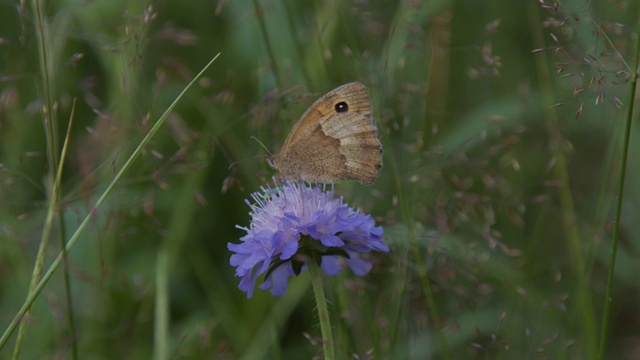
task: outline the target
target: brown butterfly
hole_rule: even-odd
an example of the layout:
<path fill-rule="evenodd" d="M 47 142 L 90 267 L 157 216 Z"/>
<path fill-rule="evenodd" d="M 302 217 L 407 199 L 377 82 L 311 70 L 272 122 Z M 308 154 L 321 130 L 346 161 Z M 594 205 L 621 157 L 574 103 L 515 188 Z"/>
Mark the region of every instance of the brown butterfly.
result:
<path fill-rule="evenodd" d="M 345 180 L 354 180 L 366 185 L 373 184 L 382 165 L 382 148 L 372 114 L 369 95 L 365 86 L 357 81 L 342 85 L 324 95 L 308 108 L 291 130 L 282 147 L 280 153 L 269 157 L 269 163 L 287 179 L 315 183 L 334 183 Z"/>

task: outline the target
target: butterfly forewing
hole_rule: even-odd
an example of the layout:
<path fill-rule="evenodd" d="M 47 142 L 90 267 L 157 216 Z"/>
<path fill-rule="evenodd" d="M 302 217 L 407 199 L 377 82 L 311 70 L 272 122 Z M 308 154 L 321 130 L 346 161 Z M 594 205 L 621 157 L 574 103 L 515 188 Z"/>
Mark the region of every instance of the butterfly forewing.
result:
<path fill-rule="evenodd" d="M 336 88 L 315 102 L 294 126 L 282 147 L 281 152 L 272 158 L 273 164 L 285 178 L 320 183 L 333 183 L 344 180 L 355 180 L 365 184 L 373 183 L 382 164 L 382 149 L 371 113 L 371 107 L 366 87 L 359 83 L 349 83 Z"/>
<path fill-rule="evenodd" d="M 299 140 L 301 134 L 309 128 L 317 124 L 322 118 L 336 113 L 335 106 L 341 102 L 348 102 L 349 107 L 349 111 L 359 112 L 367 116 L 371 115 L 370 101 L 366 87 L 360 83 L 352 82 L 341 86 L 329 92 L 314 102 L 303 114 L 298 121 L 293 127 L 282 146 L 282 150 L 286 150 L 287 145 L 292 142 Z"/>

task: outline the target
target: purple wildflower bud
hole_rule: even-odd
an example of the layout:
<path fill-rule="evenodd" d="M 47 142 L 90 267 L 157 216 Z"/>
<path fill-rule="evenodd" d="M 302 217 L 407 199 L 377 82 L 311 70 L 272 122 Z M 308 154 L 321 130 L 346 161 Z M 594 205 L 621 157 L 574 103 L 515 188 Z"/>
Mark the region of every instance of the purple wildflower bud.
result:
<path fill-rule="evenodd" d="M 248 233 L 240 239 L 240 244 L 229 243 L 228 248 L 233 254 L 230 259 L 230 264 L 236 267 L 236 275 L 242 278 L 238 287 L 247 293 L 247 298 L 251 298 L 257 277 L 266 274 L 264 283 L 259 288 L 263 290 L 271 289 L 271 295 L 282 296 L 287 290 L 289 276 L 297 275 L 306 269 L 305 261 L 316 261 L 327 275 L 337 275 L 346 264 L 357 275 L 366 275 L 372 268 L 371 262 L 361 255 L 372 250 L 388 252 L 389 248 L 382 240 L 383 231 L 382 227 L 376 227 L 372 217 L 351 208 L 342 202 L 342 197 L 335 199 L 333 190 L 324 192 L 324 188 L 310 186 L 300 183 L 285 181 L 283 186 L 274 188 L 262 188 L 262 192 L 256 192 L 251 195 L 255 203 L 246 202 L 251 208 L 251 224 L 249 228 L 237 226 Z"/>

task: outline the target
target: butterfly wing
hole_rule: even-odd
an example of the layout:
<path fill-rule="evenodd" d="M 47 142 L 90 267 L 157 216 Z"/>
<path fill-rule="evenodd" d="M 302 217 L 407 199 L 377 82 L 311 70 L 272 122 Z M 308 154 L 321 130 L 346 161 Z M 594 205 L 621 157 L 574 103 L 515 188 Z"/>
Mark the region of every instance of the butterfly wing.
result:
<path fill-rule="evenodd" d="M 366 88 L 361 83 L 350 83 L 339 87 L 328 93 L 316 102 L 304 113 L 287 138 L 280 153 L 271 160 L 285 178 L 318 183 L 333 183 L 344 180 L 355 180 L 365 184 L 374 183 L 382 163 L 382 149 L 371 113 L 369 98 Z"/>
<path fill-rule="evenodd" d="M 312 104 L 303 114 L 298 121 L 293 127 L 286 139 L 282 147 L 283 150 L 287 148 L 290 143 L 300 139 L 301 134 L 308 130 L 308 128 L 316 126 L 321 119 L 336 113 L 335 105 L 343 101 L 348 102 L 350 112 L 357 112 L 365 116 L 371 117 L 371 107 L 368 93 L 366 87 L 362 84 L 358 82 L 353 82 L 342 85 L 327 93 Z"/>

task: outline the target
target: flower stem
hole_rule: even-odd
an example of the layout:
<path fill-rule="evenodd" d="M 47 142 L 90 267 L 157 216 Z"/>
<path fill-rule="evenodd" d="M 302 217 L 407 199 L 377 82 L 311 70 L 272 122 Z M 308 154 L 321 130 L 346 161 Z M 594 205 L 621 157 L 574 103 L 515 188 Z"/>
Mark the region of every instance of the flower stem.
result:
<path fill-rule="evenodd" d="M 326 299 L 324 292 L 321 272 L 314 260 L 307 261 L 307 265 L 311 276 L 312 285 L 314 293 L 319 319 L 322 337 L 324 356 L 325 360 L 334 360 L 334 343 Z"/>

